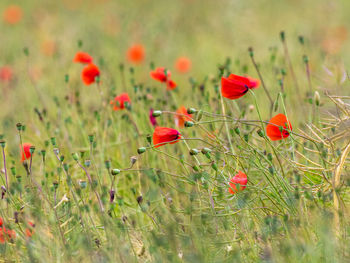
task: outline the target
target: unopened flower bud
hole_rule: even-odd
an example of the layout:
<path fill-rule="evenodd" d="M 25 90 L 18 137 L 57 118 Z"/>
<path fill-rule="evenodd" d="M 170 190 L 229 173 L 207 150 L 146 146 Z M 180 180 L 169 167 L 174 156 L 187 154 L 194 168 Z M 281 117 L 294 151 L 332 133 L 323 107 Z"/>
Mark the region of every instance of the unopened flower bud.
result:
<path fill-rule="evenodd" d="M 120 170 L 118 169 L 112 169 L 111 172 L 112 175 L 116 175 L 120 173 Z"/>
<path fill-rule="evenodd" d="M 191 149 L 189 153 L 191 154 L 189 155 L 196 155 L 200 152 L 196 149 Z"/>
<path fill-rule="evenodd" d="M 137 149 L 138 154 L 141 154 L 145 152 L 146 150 L 146 148 L 145 147 L 141 147 Z"/>
<path fill-rule="evenodd" d="M 194 108 L 188 108 L 187 111 L 188 114 L 193 114 L 197 112 L 198 111 Z"/>
<path fill-rule="evenodd" d="M 191 127 L 195 124 L 191 121 L 186 121 L 184 125 L 186 126 L 184 127 Z"/>
<path fill-rule="evenodd" d="M 152 116 L 154 117 L 158 117 L 162 115 L 162 111 L 158 110 L 154 110 L 156 111 L 153 111 Z"/>
<path fill-rule="evenodd" d="M 316 106 L 319 106 L 320 104 L 320 95 L 318 91 L 315 91 L 314 95 L 314 99 Z"/>
<path fill-rule="evenodd" d="M 79 157 L 77 153 L 72 153 L 72 156 L 75 161 L 78 161 L 79 159 Z"/>

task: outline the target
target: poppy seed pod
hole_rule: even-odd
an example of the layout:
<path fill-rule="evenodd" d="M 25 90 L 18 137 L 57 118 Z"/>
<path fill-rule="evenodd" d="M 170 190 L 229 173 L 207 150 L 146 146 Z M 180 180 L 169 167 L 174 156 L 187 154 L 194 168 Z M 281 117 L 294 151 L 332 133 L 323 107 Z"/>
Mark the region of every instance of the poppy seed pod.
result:
<path fill-rule="evenodd" d="M 21 123 L 17 123 L 16 126 L 18 131 L 21 131 L 22 129 L 22 124 Z"/>
<path fill-rule="evenodd" d="M 200 152 L 196 149 L 192 149 L 189 151 L 190 155 L 196 155 Z"/>
<path fill-rule="evenodd" d="M 194 108 L 188 108 L 187 111 L 188 114 L 193 114 L 197 112 L 198 111 Z"/>
<path fill-rule="evenodd" d="M 186 121 L 184 125 L 186 127 L 190 127 L 194 126 L 194 123 L 191 121 Z"/>
<path fill-rule="evenodd" d="M 158 110 L 154 111 L 153 110 L 152 116 L 154 117 L 158 117 L 162 115 L 162 111 Z"/>
<path fill-rule="evenodd" d="M 206 148 L 204 148 L 200 151 L 204 154 L 211 153 L 211 149 L 204 147 Z"/>
<path fill-rule="evenodd" d="M 116 169 L 112 169 L 111 172 L 112 175 L 116 175 L 120 173 L 120 170 L 115 168 Z"/>
<path fill-rule="evenodd" d="M 257 132 L 257 134 L 261 137 L 265 136 L 264 135 L 264 133 L 260 128 Z"/>
<path fill-rule="evenodd" d="M 72 156 L 75 161 L 78 161 L 79 157 L 77 153 L 72 153 Z"/>
<path fill-rule="evenodd" d="M 51 144 L 54 146 L 56 146 L 56 138 L 55 137 L 51 137 L 50 141 L 51 139 Z"/>
<path fill-rule="evenodd" d="M 145 147 L 141 147 L 137 149 L 138 154 L 141 154 L 145 152 L 146 150 L 146 148 Z"/>

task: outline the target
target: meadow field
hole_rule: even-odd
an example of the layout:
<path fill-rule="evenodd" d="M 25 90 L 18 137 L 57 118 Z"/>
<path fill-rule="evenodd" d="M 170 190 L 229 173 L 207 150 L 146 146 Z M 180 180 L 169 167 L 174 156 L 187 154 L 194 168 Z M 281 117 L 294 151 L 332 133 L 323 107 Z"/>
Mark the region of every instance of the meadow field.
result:
<path fill-rule="evenodd" d="M 350 71 L 350 1 L 346 0 L 111 0 L 0 0 L 0 262 L 296 262 L 350 262 Z"/>

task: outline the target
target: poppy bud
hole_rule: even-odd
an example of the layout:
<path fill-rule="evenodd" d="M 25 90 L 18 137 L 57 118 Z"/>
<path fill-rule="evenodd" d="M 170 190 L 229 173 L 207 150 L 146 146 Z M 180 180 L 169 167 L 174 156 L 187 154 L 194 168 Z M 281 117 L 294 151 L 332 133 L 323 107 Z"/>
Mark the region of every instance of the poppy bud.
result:
<path fill-rule="evenodd" d="M 284 76 L 287 74 L 285 69 L 283 67 L 281 70 L 281 74 Z"/>
<path fill-rule="evenodd" d="M 189 153 L 191 154 L 189 155 L 196 155 L 200 152 L 196 149 L 191 149 Z"/>
<path fill-rule="evenodd" d="M 304 37 L 300 35 L 298 38 L 299 41 L 301 45 L 304 45 L 304 41 L 305 43 L 304 38 Z"/>
<path fill-rule="evenodd" d="M 21 131 L 22 129 L 22 124 L 21 123 L 17 123 L 16 126 L 18 131 Z"/>
<path fill-rule="evenodd" d="M 216 163 L 214 163 L 210 166 L 216 171 L 218 171 L 218 168 Z"/>
<path fill-rule="evenodd" d="M 105 166 L 108 171 L 110 168 L 111 162 L 108 160 L 105 161 Z"/>
<path fill-rule="evenodd" d="M 188 114 L 193 114 L 197 112 L 198 111 L 194 108 L 188 108 L 187 111 Z"/>
<path fill-rule="evenodd" d="M 136 163 L 137 159 L 137 157 L 136 156 L 132 156 L 131 158 L 130 156 L 131 165 L 134 165 Z"/>
<path fill-rule="evenodd" d="M 60 161 L 63 162 L 65 158 L 62 154 L 60 157 Z"/>
<path fill-rule="evenodd" d="M 146 138 L 148 142 L 148 143 L 152 143 L 152 135 L 150 134 L 149 133 L 146 137 Z"/>
<path fill-rule="evenodd" d="M 59 184 L 57 181 L 54 181 L 53 184 L 54 189 L 57 189 Z"/>
<path fill-rule="evenodd" d="M 162 111 L 158 110 L 154 111 L 153 110 L 152 116 L 155 117 L 159 117 L 162 113 Z"/>
<path fill-rule="evenodd" d="M 270 173 L 273 174 L 274 174 L 274 168 L 271 166 L 268 168 Z"/>
<path fill-rule="evenodd" d="M 93 143 L 94 139 L 94 135 L 90 134 L 91 135 L 88 135 L 89 142 L 92 143 Z"/>
<path fill-rule="evenodd" d="M 236 126 L 234 130 L 237 135 L 240 135 L 240 129 L 237 127 Z"/>
<path fill-rule="evenodd" d="M 303 55 L 303 59 L 304 63 L 308 63 L 309 61 L 309 59 L 307 55 Z"/>
<path fill-rule="evenodd" d="M 6 141 L 2 140 L 0 142 L 0 146 L 3 148 L 5 148 L 6 143 L 4 142 Z"/>
<path fill-rule="evenodd" d="M 4 135 L 2 134 L 0 134 L 0 139 L 1 141 L 4 137 Z"/>
<path fill-rule="evenodd" d="M 85 189 L 87 186 L 87 182 L 83 180 L 79 180 L 79 186 L 83 189 Z"/>
<path fill-rule="evenodd" d="M 30 150 L 30 154 L 33 154 L 35 150 L 35 146 L 31 146 L 29 150 Z"/>
<path fill-rule="evenodd" d="M 69 168 L 67 163 L 65 163 L 64 162 L 63 167 L 66 172 L 68 172 L 68 168 Z"/>
<path fill-rule="evenodd" d="M 120 173 L 120 170 L 118 169 L 112 169 L 111 172 L 112 175 L 116 175 Z"/>
<path fill-rule="evenodd" d="M 46 153 L 46 150 L 42 149 L 41 152 L 42 155 L 45 160 Z"/>
<path fill-rule="evenodd" d="M 79 157 L 77 153 L 72 153 L 72 156 L 75 161 L 78 161 Z"/>
<path fill-rule="evenodd" d="M 56 146 L 56 138 L 55 137 L 51 137 L 51 144 L 54 146 Z"/>
<path fill-rule="evenodd" d="M 146 150 L 146 148 L 145 147 L 141 147 L 137 149 L 138 154 L 141 154 L 145 152 Z"/>
<path fill-rule="evenodd" d="M 200 110 L 197 115 L 197 121 L 200 121 L 203 115 L 203 111 L 201 110 Z"/>
<path fill-rule="evenodd" d="M 194 165 L 192 168 L 197 172 L 201 171 L 200 170 L 198 166 Z"/>
<path fill-rule="evenodd" d="M 17 175 L 16 174 L 16 167 L 11 167 L 10 169 L 13 176 Z"/>
<path fill-rule="evenodd" d="M 143 200 L 143 197 L 142 196 L 138 196 L 137 199 L 138 204 L 141 204 Z"/>
<path fill-rule="evenodd" d="M 248 48 L 249 56 L 252 57 L 254 56 L 254 52 L 252 47 L 250 47 Z"/>
<path fill-rule="evenodd" d="M 268 160 L 271 161 L 272 161 L 272 155 L 273 154 L 269 153 L 267 155 Z"/>
<path fill-rule="evenodd" d="M 285 32 L 283 31 L 281 31 L 280 34 L 281 41 L 284 42 L 285 40 Z"/>
<path fill-rule="evenodd" d="M 86 167 L 90 167 L 91 163 L 91 160 L 86 160 L 85 159 L 84 164 Z"/>
<path fill-rule="evenodd" d="M 112 203 L 114 201 L 115 195 L 115 190 L 111 189 L 109 192 L 110 196 L 110 202 Z"/>
<path fill-rule="evenodd" d="M 319 106 L 320 104 L 320 95 L 318 91 L 315 91 L 314 95 L 314 99 L 316 106 Z"/>
<path fill-rule="evenodd" d="M 264 133 L 260 128 L 257 132 L 257 134 L 261 137 L 265 136 L 264 135 Z"/>
<path fill-rule="evenodd" d="M 68 83 L 69 81 L 69 75 L 67 73 L 65 76 L 65 82 Z"/>
<path fill-rule="evenodd" d="M 243 137 L 246 142 L 248 142 L 249 139 L 249 135 L 248 134 L 244 134 Z"/>
<path fill-rule="evenodd" d="M 186 121 L 184 125 L 186 127 L 191 127 L 195 124 L 191 121 Z"/>
<path fill-rule="evenodd" d="M 23 50 L 23 51 L 25 55 L 25 56 L 29 56 L 29 51 L 28 47 L 24 47 Z"/>

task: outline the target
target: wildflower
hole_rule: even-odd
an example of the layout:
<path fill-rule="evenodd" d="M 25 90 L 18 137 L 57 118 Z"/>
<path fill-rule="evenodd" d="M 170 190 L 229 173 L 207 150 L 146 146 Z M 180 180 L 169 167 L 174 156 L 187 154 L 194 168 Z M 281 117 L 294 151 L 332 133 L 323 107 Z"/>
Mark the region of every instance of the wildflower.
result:
<path fill-rule="evenodd" d="M 175 123 L 177 127 L 183 128 L 186 121 L 190 121 L 191 119 L 191 114 L 188 114 L 187 109 L 183 106 L 182 106 L 176 111 L 177 115 L 175 115 Z"/>
<path fill-rule="evenodd" d="M 4 218 L 0 217 L 0 228 L 3 224 L 3 219 Z"/>
<path fill-rule="evenodd" d="M 230 76 L 226 78 L 227 77 L 222 77 L 221 82 L 221 88 L 222 96 L 226 98 L 234 100 L 235 99 L 237 99 L 241 97 L 246 93 L 247 93 L 249 89 L 257 88 L 260 84 L 259 80 L 248 77 L 238 76 L 239 75 L 230 74 Z"/>
<path fill-rule="evenodd" d="M 113 99 L 115 100 L 110 102 L 111 105 L 113 105 L 113 109 L 116 111 L 118 110 L 125 109 L 126 105 L 131 103 L 130 97 L 129 97 L 128 93 L 123 93 Z"/>
<path fill-rule="evenodd" d="M 29 227 L 25 229 L 25 233 L 27 237 L 32 237 L 33 233 L 34 235 L 34 230 L 35 224 L 33 222 L 29 221 L 28 220 L 28 225 Z"/>
<path fill-rule="evenodd" d="M 3 13 L 3 19 L 6 23 L 11 24 L 13 25 L 19 23 L 22 17 L 22 10 L 19 6 L 15 5 L 11 5 L 6 8 Z"/>
<path fill-rule="evenodd" d="M 175 65 L 176 70 L 180 73 L 186 73 L 190 71 L 192 64 L 190 59 L 189 58 L 182 56 L 184 57 L 180 57 L 176 60 Z"/>
<path fill-rule="evenodd" d="M 171 72 L 162 67 L 158 67 L 158 68 L 150 73 L 151 77 L 156 80 L 160 82 L 165 83 L 167 84 L 167 88 L 168 90 L 172 90 L 176 88 L 176 86 L 177 86 L 175 82 L 171 80 Z"/>
<path fill-rule="evenodd" d="M 10 239 L 10 240 L 15 238 L 16 236 L 16 234 L 14 230 L 7 229 L 4 227 L 0 227 L 0 243 L 3 244 L 9 239 Z"/>
<path fill-rule="evenodd" d="M 73 62 L 79 63 L 86 64 L 92 63 L 93 59 L 88 53 L 79 51 L 80 52 L 77 52 L 73 60 Z"/>
<path fill-rule="evenodd" d="M 181 134 L 176 130 L 171 128 L 161 127 L 156 127 L 153 134 L 153 144 L 157 146 L 154 147 L 159 147 L 164 145 L 168 143 L 173 144 L 177 142 L 178 142 L 181 137 Z"/>
<path fill-rule="evenodd" d="M 269 122 L 269 123 L 266 127 L 266 133 L 267 135 L 272 141 L 279 140 L 286 138 L 289 136 L 289 132 L 285 129 L 292 130 L 292 127 L 290 122 L 289 122 L 284 114 L 278 114 L 272 118 Z"/>
<path fill-rule="evenodd" d="M 0 80 L 3 82 L 7 82 L 11 81 L 13 73 L 12 74 L 12 70 L 10 66 L 4 66 L 0 68 Z"/>
<path fill-rule="evenodd" d="M 29 160 L 31 156 L 31 153 L 30 148 L 33 146 L 29 143 L 23 143 L 22 147 L 23 147 L 21 151 L 22 156 L 21 158 L 22 162 L 26 160 Z"/>
<path fill-rule="evenodd" d="M 81 76 L 83 81 L 85 85 L 90 85 L 95 82 L 96 77 L 100 76 L 100 72 L 98 67 L 94 64 L 90 63 L 82 70 Z"/>
<path fill-rule="evenodd" d="M 154 111 L 152 107 L 149 112 L 149 118 L 151 123 L 154 127 L 157 126 L 157 122 L 156 117 L 153 116 L 153 113 Z"/>
<path fill-rule="evenodd" d="M 247 175 L 240 171 L 230 180 L 229 187 L 229 192 L 232 194 L 234 194 L 245 189 L 248 181 L 247 176 Z M 239 184 L 238 188 L 237 189 L 237 185 Z"/>
<path fill-rule="evenodd" d="M 144 47 L 140 44 L 135 44 L 128 49 L 127 54 L 127 59 L 131 62 L 137 64 L 142 63 L 145 57 L 145 52 Z"/>

